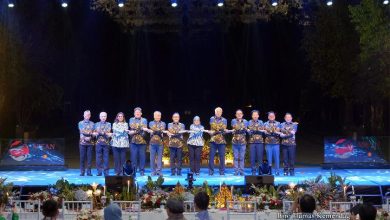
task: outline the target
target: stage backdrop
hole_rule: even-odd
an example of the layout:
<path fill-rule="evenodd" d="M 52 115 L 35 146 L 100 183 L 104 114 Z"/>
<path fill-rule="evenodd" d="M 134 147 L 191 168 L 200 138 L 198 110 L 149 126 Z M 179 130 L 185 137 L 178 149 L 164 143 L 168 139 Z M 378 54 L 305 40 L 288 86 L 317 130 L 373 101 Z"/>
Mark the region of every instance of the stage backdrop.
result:
<path fill-rule="evenodd" d="M 351 137 L 326 137 L 324 141 L 324 163 L 333 163 L 335 164 L 340 163 L 344 164 L 349 163 L 363 163 L 388 164 L 388 153 L 386 147 L 388 143 L 387 143 L 386 139 L 379 137 L 365 136 L 353 138 Z"/>
<path fill-rule="evenodd" d="M 65 164 L 64 155 L 64 139 L 3 139 L 0 141 L 1 153 L 1 157 L 0 166 L 3 170 L 5 169 L 10 170 L 23 168 L 26 169 L 35 169 L 44 168 L 50 169 L 56 167 L 60 167 L 64 168 Z"/>

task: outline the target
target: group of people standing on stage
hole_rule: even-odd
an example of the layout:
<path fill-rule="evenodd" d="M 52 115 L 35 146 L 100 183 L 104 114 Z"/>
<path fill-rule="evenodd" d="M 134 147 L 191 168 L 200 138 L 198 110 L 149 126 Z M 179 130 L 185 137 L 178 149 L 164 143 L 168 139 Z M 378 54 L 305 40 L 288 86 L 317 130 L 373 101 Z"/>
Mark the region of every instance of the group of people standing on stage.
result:
<path fill-rule="evenodd" d="M 227 120 L 222 117 L 222 108 L 216 107 L 214 116 L 210 118 L 210 129 L 206 130 L 202 125 L 199 117 L 195 116 L 189 130 L 185 130 L 185 125 L 181 123 L 179 113 L 173 113 L 172 122 L 167 125 L 161 119 L 161 112 L 155 111 L 153 115 L 153 120 L 148 123 L 146 119 L 142 117 L 142 109 L 138 107 L 134 109 L 134 116 L 127 123 L 123 112 L 118 113 L 113 124 L 107 122 L 107 113 L 101 112 L 99 116 L 101 122 L 93 123 L 90 119 L 92 113 L 88 110 L 84 112 L 84 119 L 77 124 L 80 132 L 80 175 L 84 176 L 86 171 L 88 176 L 92 175 L 91 168 L 92 164 L 92 148 L 96 144 L 96 164 L 98 175 L 109 175 L 109 152 L 112 148 L 114 159 L 115 175 L 123 175 L 123 166 L 126 161 L 126 153 L 130 147 L 131 162 L 143 177 L 145 170 L 145 158 L 147 142 L 147 134 L 149 134 L 150 165 L 153 175 L 162 175 L 163 136 L 167 135 L 169 139 L 168 144 L 170 156 L 171 175 L 182 176 L 182 153 L 185 142 L 183 134 L 190 133 L 187 142 L 189 154 L 191 172 L 199 175 L 200 171 L 201 155 L 205 141 L 202 135 L 207 132 L 210 136 L 209 175 L 214 175 L 214 156 L 218 151 L 219 159 L 219 175 L 225 175 L 226 134 L 232 133 L 232 144 L 234 160 L 234 175 L 244 175 L 244 165 L 246 145 L 249 144 L 250 163 L 252 171 L 252 175 L 256 175 L 263 162 L 264 148 L 267 156 L 266 162 L 271 166 L 274 158 L 274 174 L 279 176 L 279 164 L 280 146 L 283 154 L 284 175 L 294 175 L 295 153 L 296 149 L 295 134 L 297 130 L 297 123 L 293 122 L 291 113 L 285 113 L 285 122 L 281 123 L 275 120 L 275 112 L 267 112 L 268 121 L 263 123 L 259 118 L 259 111 L 254 109 L 251 113 L 251 120 L 247 121 L 243 117 L 243 111 L 238 109 L 235 114 L 236 118 L 231 121 L 231 130 L 227 129 Z"/>

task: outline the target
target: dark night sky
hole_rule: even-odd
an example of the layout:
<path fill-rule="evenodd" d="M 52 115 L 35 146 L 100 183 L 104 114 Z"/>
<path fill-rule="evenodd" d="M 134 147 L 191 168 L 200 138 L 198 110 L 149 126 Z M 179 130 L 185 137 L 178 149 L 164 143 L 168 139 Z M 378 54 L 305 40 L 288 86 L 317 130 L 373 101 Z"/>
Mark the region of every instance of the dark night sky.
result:
<path fill-rule="evenodd" d="M 312 89 L 309 80 L 309 67 L 306 62 L 301 46 L 303 32 L 301 26 L 278 19 L 252 24 L 243 24 L 232 26 L 225 30 L 222 24 L 217 24 L 202 31 L 181 31 L 177 33 L 154 33 L 143 30 L 128 35 L 110 18 L 104 14 L 90 9 L 88 1 L 72 1 L 69 8 L 63 9 L 56 1 L 32 0 L 22 2 L 11 11 L 3 7 L 1 19 L 18 41 L 22 43 L 32 66 L 63 87 L 65 111 L 52 116 L 49 123 L 42 123 L 42 133 L 51 136 L 60 136 L 51 129 L 61 123 L 73 133 L 75 124 L 81 119 L 83 110 L 92 109 L 93 120 L 97 120 L 98 112 L 104 110 L 109 113 L 109 120 L 113 120 L 116 113 L 122 111 L 129 117 L 134 107 L 141 106 L 144 110 L 144 114 L 150 120 L 154 110 L 162 110 L 164 121 L 169 121 L 172 113 L 177 111 L 183 115 L 186 110 L 191 112 L 183 117 L 188 126 L 194 115 L 199 114 L 205 123 L 212 114 L 215 107 L 220 106 L 225 109 L 225 118 L 232 119 L 236 108 L 243 108 L 247 118 L 251 109 L 260 109 L 264 120 L 266 111 L 273 110 L 278 113 L 278 120 L 282 120 L 284 112 L 289 111 L 306 124 L 315 124 L 317 113 L 323 106 L 318 89 Z M 309 96 L 305 95 L 311 87 Z M 310 108 L 305 107 L 309 103 Z"/>

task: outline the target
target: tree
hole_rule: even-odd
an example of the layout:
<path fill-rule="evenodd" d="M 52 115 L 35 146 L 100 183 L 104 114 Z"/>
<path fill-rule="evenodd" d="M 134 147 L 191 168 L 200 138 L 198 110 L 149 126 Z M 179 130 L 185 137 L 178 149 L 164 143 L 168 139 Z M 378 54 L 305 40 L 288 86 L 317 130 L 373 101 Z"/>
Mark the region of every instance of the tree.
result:
<path fill-rule="evenodd" d="M 365 114 L 369 121 L 372 132 L 376 133 L 380 133 L 384 127 L 384 123 L 383 119 L 384 115 L 384 104 L 389 101 L 390 95 L 390 24 L 390 20 L 388 14 L 386 14 L 385 9 L 380 3 L 374 0 L 362 0 L 360 4 L 355 6 L 350 6 L 351 19 L 360 37 L 360 41 L 359 41 L 361 50 L 360 57 L 359 75 L 357 77 L 359 87 L 365 89 L 356 89 L 361 102 L 368 103 L 369 105 L 369 110 Z"/>
<path fill-rule="evenodd" d="M 359 49 L 358 36 L 350 19 L 347 0 L 335 1 L 333 7 L 328 7 L 320 4 L 313 16 L 313 21 L 312 25 L 308 26 L 303 40 L 303 47 L 307 54 L 308 59 L 311 65 L 312 77 L 312 81 L 319 84 L 325 95 L 334 98 L 339 99 L 343 105 L 344 113 L 341 117 L 345 120 L 340 122 L 347 126 L 353 123 L 351 115 L 352 103 L 357 99 L 354 92 L 355 82 L 355 77 L 357 73 L 358 60 Z"/>
<path fill-rule="evenodd" d="M 19 128 L 20 132 L 34 128 L 39 127 L 39 124 L 47 118 L 49 112 L 60 107 L 63 93 L 62 88 L 53 82 L 46 76 L 35 71 L 29 64 L 24 52 L 27 47 L 29 42 L 21 43 L 17 40 L 18 38 L 11 34 L 9 30 L 4 25 L 0 24 L 0 118 L 0 125 L 3 136 L 8 127 L 9 134 L 15 126 L 9 129 L 10 124 L 4 125 L 4 118 L 13 118 Z M 41 120 L 33 121 L 34 116 Z"/>

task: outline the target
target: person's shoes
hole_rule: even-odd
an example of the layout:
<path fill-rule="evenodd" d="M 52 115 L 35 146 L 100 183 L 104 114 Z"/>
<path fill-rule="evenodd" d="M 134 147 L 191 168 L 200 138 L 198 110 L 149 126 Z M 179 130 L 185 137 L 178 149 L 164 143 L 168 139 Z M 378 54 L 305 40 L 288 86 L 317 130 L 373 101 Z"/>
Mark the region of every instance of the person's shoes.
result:
<path fill-rule="evenodd" d="M 98 173 L 97 176 L 102 176 L 102 173 Z"/>
<path fill-rule="evenodd" d="M 182 176 L 181 171 L 180 169 L 178 172 L 177 170 L 177 175 L 180 176 Z"/>
<path fill-rule="evenodd" d="M 201 175 L 199 173 L 199 172 L 194 174 L 197 176 Z"/>
<path fill-rule="evenodd" d="M 209 171 L 209 175 L 212 176 L 213 176 L 214 172 L 213 171 Z"/>
<path fill-rule="evenodd" d="M 278 176 L 280 175 L 279 172 L 275 172 L 275 175 Z"/>
<path fill-rule="evenodd" d="M 238 176 L 238 172 L 234 172 L 234 176 Z"/>
<path fill-rule="evenodd" d="M 93 176 L 92 173 L 87 173 L 87 176 Z"/>
<path fill-rule="evenodd" d="M 243 171 L 240 171 L 239 175 L 240 173 L 240 176 L 244 176 L 245 175 Z"/>
<path fill-rule="evenodd" d="M 173 170 L 171 173 L 171 176 L 175 176 L 176 174 Z"/>
<path fill-rule="evenodd" d="M 85 176 L 85 173 L 80 173 L 80 176 Z"/>

